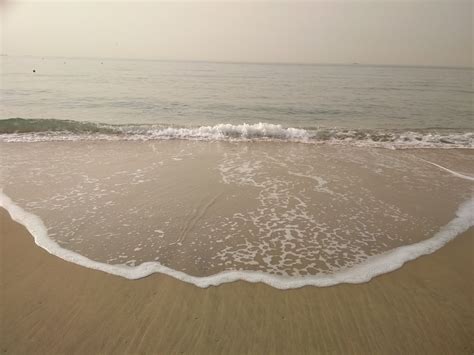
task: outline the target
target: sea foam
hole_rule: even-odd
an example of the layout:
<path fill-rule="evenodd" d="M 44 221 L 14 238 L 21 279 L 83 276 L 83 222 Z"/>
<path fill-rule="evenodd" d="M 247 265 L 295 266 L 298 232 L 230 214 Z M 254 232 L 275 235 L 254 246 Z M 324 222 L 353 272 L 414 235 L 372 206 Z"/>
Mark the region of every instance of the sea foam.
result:
<path fill-rule="evenodd" d="M 196 277 L 165 266 L 157 262 L 147 262 L 137 266 L 130 266 L 123 264 L 112 265 L 95 261 L 77 253 L 64 248 L 48 237 L 47 229 L 42 220 L 37 216 L 28 212 L 13 202 L 4 192 L 0 189 L 0 206 L 8 211 L 12 219 L 25 226 L 31 234 L 38 245 L 50 253 L 70 262 L 89 268 L 102 271 L 129 279 L 139 279 L 154 273 L 161 273 L 203 288 L 241 280 L 255 283 L 261 282 L 279 289 L 288 289 L 306 286 L 329 286 L 344 283 L 361 283 L 370 281 L 374 277 L 398 269 L 406 262 L 434 252 L 474 225 L 474 197 L 465 202 L 459 207 L 455 218 L 445 225 L 432 238 L 413 244 L 399 247 L 378 255 L 369 258 L 360 264 L 329 274 L 319 274 L 307 276 L 281 276 L 252 271 L 227 271 L 204 277 Z"/>
<path fill-rule="evenodd" d="M 222 123 L 211 126 L 187 127 L 177 127 L 160 124 L 152 124 L 114 125 L 99 123 L 49 119 L 30 119 L 14 118 L 0 121 L 0 142 L 26 142 L 103 140 L 114 141 L 118 140 L 139 141 L 180 139 L 185 140 L 218 141 L 283 141 L 303 143 L 326 144 L 338 144 L 396 149 L 413 148 L 474 148 L 474 132 L 456 131 L 443 129 L 437 130 L 423 130 L 413 131 L 309 127 L 304 128 L 284 127 L 280 124 L 262 123 L 249 124 L 245 123 L 241 124 Z"/>

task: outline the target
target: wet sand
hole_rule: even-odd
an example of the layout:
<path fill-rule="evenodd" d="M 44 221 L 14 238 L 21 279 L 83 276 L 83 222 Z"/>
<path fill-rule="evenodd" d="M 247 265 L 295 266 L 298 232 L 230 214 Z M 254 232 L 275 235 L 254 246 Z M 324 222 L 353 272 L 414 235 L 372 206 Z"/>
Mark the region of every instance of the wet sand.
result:
<path fill-rule="evenodd" d="M 343 353 L 412 354 L 470 354 L 474 351 L 473 336 L 473 269 L 474 232 L 473 228 L 434 254 L 420 258 L 391 273 L 380 276 L 365 284 L 336 286 L 325 288 L 308 287 L 286 291 L 277 290 L 265 285 L 239 282 L 204 289 L 161 275 L 155 275 L 139 280 L 131 281 L 68 263 L 49 254 L 35 245 L 30 235 L 22 226 L 12 221 L 5 210 L 0 210 L 1 266 L 1 316 L 0 351 L 7 354 L 30 353 L 85 353 L 240 354 L 280 353 L 285 354 Z"/>

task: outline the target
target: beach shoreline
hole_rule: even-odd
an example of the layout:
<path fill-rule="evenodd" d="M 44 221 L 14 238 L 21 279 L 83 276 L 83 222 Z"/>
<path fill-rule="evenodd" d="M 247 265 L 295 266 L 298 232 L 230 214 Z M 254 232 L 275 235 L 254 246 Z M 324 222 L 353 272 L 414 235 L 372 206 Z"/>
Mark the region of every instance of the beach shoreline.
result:
<path fill-rule="evenodd" d="M 133 281 L 75 265 L 50 255 L 36 245 L 24 227 L 11 220 L 3 208 L 0 213 L 1 237 L 1 352 L 6 353 L 247 353 L 446 353 L 469 354 L 474 350 L 472 308 L 474 227 L 470 229 L 435 253 L 407 263 L 399 270 L 379 276 L 367 283 L 354 285 L 344 284 L 325 288 L 309 287 L 283 291 L 261 284 L 253 284 L 241 281 L 203 289 L 160 274 Z"/>
<path fill-rule="evenodd" d="M 462 174 L 473 175 L 469 168 L 470 154 L 461 150 L 397 151 L 262 142 L 254 143 L 165 141 L 161 142 L 96 142 L 92 144 L 55 142 L 17 145 L 5 143 L 4 184 L 0 197 L 0 205 L 8 209 L 15 220 L 25 225 L 40 246 L 55 255 L 81 265 L 131 279 L 141 278 L 157 271 L 201 287 L 239 280 L 254 282 L 262 281 L 276 288 L 294 288 L 306 285 L 327 286 L 344 282 L 355 283 L 365 282 L 374 276 L 394 269 L 422 254 L 432 252 L 473 224 L 469 212 L 473 201 L 470 195 L 471 182 L 453 175 L 458 171 Z M 442 164 L 445 170 L 421 160 Z"/>

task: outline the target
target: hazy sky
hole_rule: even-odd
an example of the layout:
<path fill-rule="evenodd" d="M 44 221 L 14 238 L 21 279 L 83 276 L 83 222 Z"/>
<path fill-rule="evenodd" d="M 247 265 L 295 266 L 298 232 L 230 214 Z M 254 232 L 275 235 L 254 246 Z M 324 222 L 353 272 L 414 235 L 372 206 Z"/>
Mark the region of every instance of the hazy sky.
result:
<path fill-rule="evenodd" d="M 426 65 L 473 66 L 473 1 L 449 0 L 404 0 L 392 1 L 378 0 L 363 1 L 349 0 L 301 2 L 293 1 L 271 1 L 209 2 L 195 1 L 135 2 L 101 1 L 97 2 L 62 1 L 50 2 L 38 1 L 20 2 L 0 0 L 2 31 L 1 52 L 12 55 L 67 56 L 139 58 L 257 62 L 345 63 L 411 64 Z"/>

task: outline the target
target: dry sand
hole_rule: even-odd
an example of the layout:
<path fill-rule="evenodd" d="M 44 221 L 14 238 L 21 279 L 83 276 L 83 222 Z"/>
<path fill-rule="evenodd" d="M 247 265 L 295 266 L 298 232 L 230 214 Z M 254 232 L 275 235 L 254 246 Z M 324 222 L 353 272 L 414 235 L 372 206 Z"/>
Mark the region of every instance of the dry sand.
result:
<path fill-rule="evenodd" d="M 86 354 L 105 353 L 214 354 L 303 354 L 326 353 L 347 354 L 351 353 L 402 354 L 472 354 L 474 350 L 473 338 L 473 262 L 474 232 L 473 228 L 437 252 L 406 264 L 402 269 L 376 278 L 369 283 L 321 288 L 309 287 L 286 291 L 277 290 L 265 285 L 240 282 L 202 289 L 162 275 L 155 275 L 139 280 L 131 281 L 68 263 L 35 246 L 31 237 L 22 226 L 12 221 L 5 210 L 0 210 L 1 268 L 1 315 L 0 352 L 16 354 L 31 353 L 75 353 Z"/>

